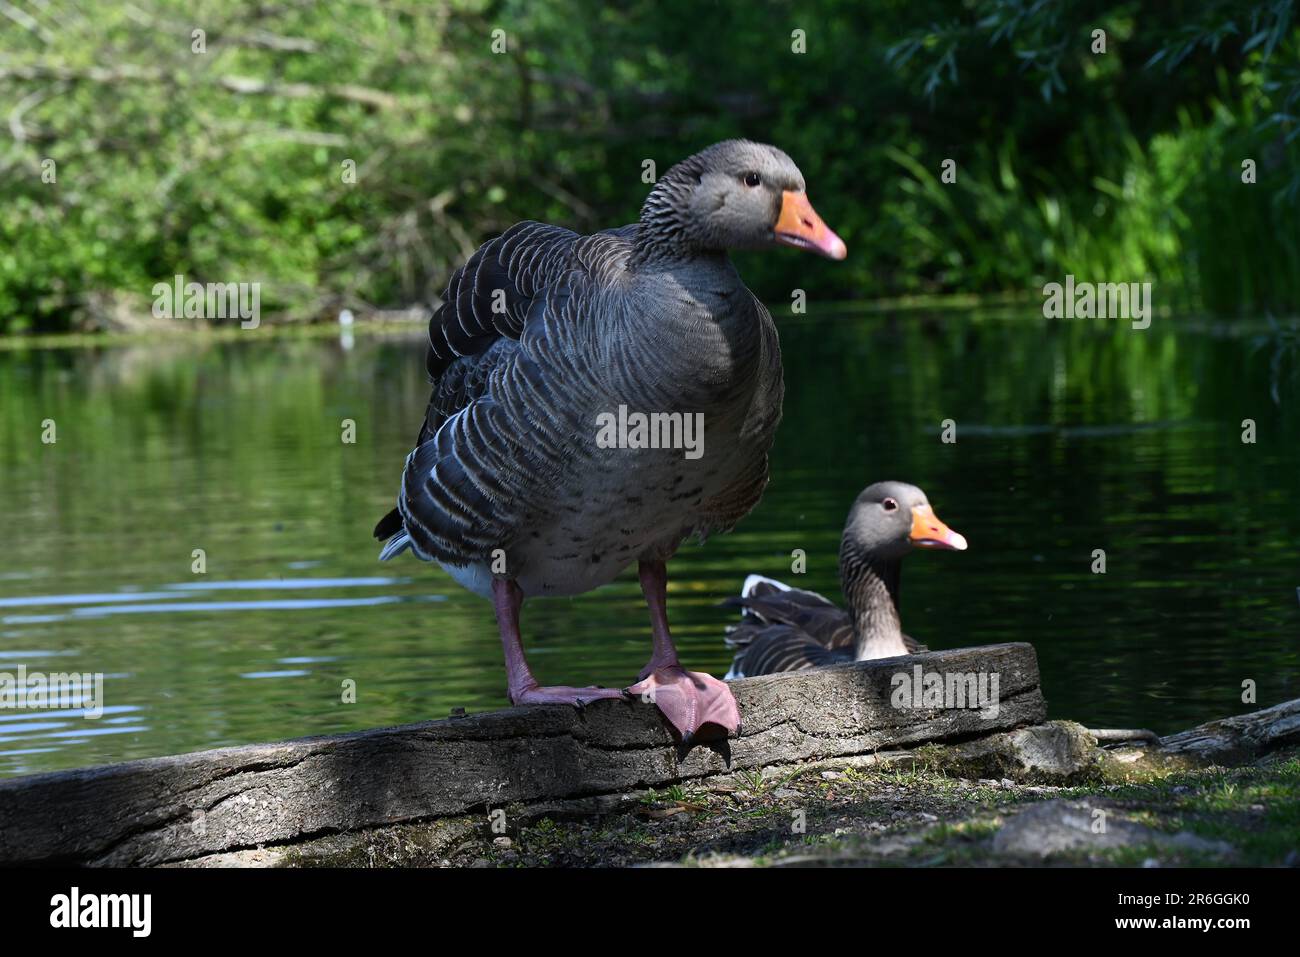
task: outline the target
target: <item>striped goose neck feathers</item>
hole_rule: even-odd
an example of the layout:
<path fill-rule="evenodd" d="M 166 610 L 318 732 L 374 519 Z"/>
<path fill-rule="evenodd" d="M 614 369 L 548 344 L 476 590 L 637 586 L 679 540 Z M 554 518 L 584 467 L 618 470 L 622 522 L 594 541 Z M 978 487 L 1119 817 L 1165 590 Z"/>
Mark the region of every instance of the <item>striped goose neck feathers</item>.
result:
<path fill-rule="evenodd" d="M 689 199 L 699 173 L 699 154 L 671 168 L 656 184 L 643 204 L 636 243 L 637 252 L 656 258 L 678 251 L 690 251 Z"/>
<path fill-rule="evenodd" d="M 854 633 L 854 660 L 906 654 L 897 604 L 900 590 L 901 560 L 897 558 L 884 558 L 868 551 L 846 536 L 840 549 L 840 573 L 842 590 L 851 616 Z"/>

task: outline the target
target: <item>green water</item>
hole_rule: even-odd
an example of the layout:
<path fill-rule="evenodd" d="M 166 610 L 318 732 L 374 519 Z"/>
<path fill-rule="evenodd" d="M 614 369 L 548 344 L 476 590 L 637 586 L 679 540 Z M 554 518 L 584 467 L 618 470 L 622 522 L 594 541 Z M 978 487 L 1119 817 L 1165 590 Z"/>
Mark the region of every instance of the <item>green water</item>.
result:
<path fill-rule="evenodd" d="M 670 612 L 686 664 L 721 674 L 730 659 L 720 639 L 730 613 L 714 606 L 752 571 L 788 578 L 793 549 L 809 556 L 801 584 L 838 597 L 835 554 L 844 515 L 857 490 L 875 479 L 900 478 L 923 486 L 941 517 L 971 540 L 968 553 L 917 553 L 904 565 L 903 618 L 908 631 L 936 649 L 1023 639 L 1036 645 L 1051 714 L 1099 726 L 1144 726 L 1163 732 L 1300 695 L 1300 441 L 1296 328 L 1156 319 L 1146 332 L 1113 322 L 1049 324 L 1035 317 L 903 316 L 788 318 L 781 326 L 788 394 L 766 499 L 734 534 L 683 548 L 671 568 Z M 389 506 L 427 398 L 419 337 L 361 337 L 350 350 L 333 340 L 249 338 L 224 343 L 172 341 L 114 348 L 0 351 L 0 670 L 103 672 L 105 715 L 93 721 L 74 711 L 0 710 L 0 774 L 9 775 L 427 719 L 506 704 L 499 644 L 489 606 L 409 556 L 381 565 L 369 530 Z M 648 623 L 632 571 L 611 586 L 577 599 L 532 602 L 525 610 L 524 635 L 542 682 L 627 684 L 649 655 Z M 1256 682 L 1259 705 L 1241 703 L 1244 680 Z M 957 442 L 940 441 L 942 420 L 956 420 Z M 1244 418 L 1256 420 L 1257 443 L 1241 442 Z M 342 420 L 356 421 L 356 443 L 342 442 Z M 1096 548 L 1106 550 L 1106 574 L 1091 572 Z M 45 419 L 55 420 L 57 442 L 41 442 Z M 194 549 L 205 551 L 206 573 L 193 573 Z M 356 682 L 356 703 L 341 700 L 347 680 Z"/>

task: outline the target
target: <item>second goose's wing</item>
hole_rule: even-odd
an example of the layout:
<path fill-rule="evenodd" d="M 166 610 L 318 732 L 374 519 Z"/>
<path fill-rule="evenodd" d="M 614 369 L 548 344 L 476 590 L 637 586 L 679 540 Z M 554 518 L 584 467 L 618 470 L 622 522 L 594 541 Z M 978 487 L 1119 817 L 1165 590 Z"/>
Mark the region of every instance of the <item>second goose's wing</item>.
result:
<path fill-rule="evenodd" d="M 851 660 L 851 652 L 845 649 L 828 649 L 796 628 L 783 624 L 769 624 L 751 627 L 746 644 L 738 651 L 726 676 L 728 680 L 737 678 L 799 671 L 822 665 L 842 663 Z"/>
<path fill-rule="evenodd" d="M 764 625 L 779 624 L 789 626 L 826 649 L 852 648 L 853 642 L 852 624 L 848 613 L 817 593 L 788 586 L 776 581 L 758 576 L 749 576 L 740 596 L 729 598 L 722 604 L 743 609 L 741 622 L 729 629 L 726 641 L 729 647 L 743 647 L 751 642 Z"/>

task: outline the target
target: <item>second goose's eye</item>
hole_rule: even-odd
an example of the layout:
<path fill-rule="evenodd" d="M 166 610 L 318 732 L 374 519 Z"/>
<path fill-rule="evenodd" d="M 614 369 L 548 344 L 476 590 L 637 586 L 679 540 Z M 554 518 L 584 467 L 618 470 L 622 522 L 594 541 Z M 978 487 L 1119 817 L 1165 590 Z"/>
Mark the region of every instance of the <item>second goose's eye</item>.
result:
<path fill-rule="evenodd" d="M 896 500 L 892 498 L 885 498 L 881 504 L 885 511 L 893 511 L 898 508 L 898 504 Z"/>
<path fill-rule="evenodd" d="M 761 183 L 760 175 L 756 172 L 749 172 L 744 175 L 743 180 L 746 186 L 753 188 L 754 187 L 758 187 Z"/>

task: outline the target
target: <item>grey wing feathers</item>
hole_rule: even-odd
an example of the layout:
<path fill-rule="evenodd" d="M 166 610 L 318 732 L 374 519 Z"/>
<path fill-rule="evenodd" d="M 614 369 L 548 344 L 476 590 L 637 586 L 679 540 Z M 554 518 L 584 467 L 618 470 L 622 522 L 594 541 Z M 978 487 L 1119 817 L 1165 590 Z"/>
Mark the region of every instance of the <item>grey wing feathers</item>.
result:
<path fill-rule="evenodd" d="M 450 278 L 441 304 L 430 317 L 426 366 L 433 389 L 416 441 L 417 450 L 431 439 L 446 419 L 485 393 L 490 373 L 506 351 L 492 348 L 499 342 L 518 340 L 536 295 L 568 269 L 579 235 L 569 230 L 527 220 L 510 227 L 506 232 L 482 245 Z M 381 553 L 380 560 L 390 559 L 411 544 L 400 503 L 375 526 L 374 536 L 381 540 L 391 539 Z"/>
<path fill-rule="evenodd" d="M 435 387 L 426 421 L 427 434 L 434 432 L 444 419 L 477 397 L 465 388 L 484 381 L 472 374 L 473 365 L 452 371 L 458 360 L 483 354 L 500 338 L 518 340 L 537 295 L 561 278 L 572 265 L 574 247 L 581 237 L 570 230 L 531 221 L 513 225 L 502 235 L 485 243 L 451 277 L 442 304 L 430 319 L 427 371 Z"/>
<path fill-rule="evenodd" d="M 754 627 L 745 646 L 740 648 L 726 677 L 730 679 L 804 670 L 808 668 L 852 661 L 852 649 L 829 649 L 791 625 L 778 623 Z"/>
<path fill-rule="evenodd" d="M 481 468 L 479 459 L 457 453 L 457 445 L 467 445 L 466 436 L 480 435 L 500 413 L 489 397 L 471 404 L 448 419 L 435 435 L 410 454 L 403 476 L 399 507 L 404 527 L 417 555 L 463 564 L 487 555 L 492 548 L 504 545 L 504 530 L 496 517 L 501 511 L 494 506 L 490 469 Z"/>
<path fill-rule="evenodd" d="M 622 229 L 584 238 L 566 229 L 531 222 L 518 224 L 479 249 L 451 278 L 444 303 L 431 319 L 427 365 L 434 388 L 416 449 L 408 456 L 398 503 L 399 530 L 380 557 L 393 556 L 409 545 L 419 557 L 463 565 L 487 559 L 495 548 L 508 548 L 531 508 L 541 507 L 539 488 L 561 469 L 570 432 L 557 405 L 557 383 L 563 383 L 563 398 L 574 399 L 582 389 L 579 341 L 602 282 L 628 246 Z M 376 533 L 395 524 L 386 518 Z"/>
<path fill-rule="evenodd" d="M 764 625 L 782 624 L 791 626 L 826 648 L 852 647 L 853 641 L 852 625 L 848 613 L 817 593 L 785 586 L 778 582 L 754 576 L 740 595 L 726 600 L 725 605 L 742 609 L 742 621 L 728 632 L 727 644 L 732 647 L 744 647 Z"/>

